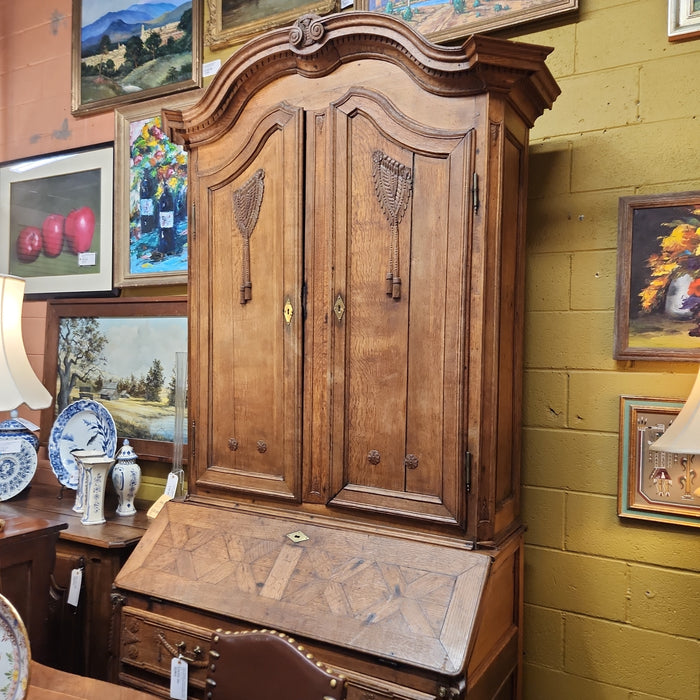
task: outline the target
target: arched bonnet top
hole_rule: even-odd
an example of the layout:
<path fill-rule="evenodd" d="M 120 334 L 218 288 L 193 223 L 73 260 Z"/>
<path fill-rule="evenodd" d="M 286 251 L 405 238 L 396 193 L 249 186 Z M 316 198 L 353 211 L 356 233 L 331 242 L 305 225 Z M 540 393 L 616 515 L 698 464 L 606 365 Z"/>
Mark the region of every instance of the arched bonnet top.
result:
<path fill-rule="evenodd" d="M 426 91 L 442 96 L 461 97 L 492 91 L 503 93 L 529 126 L 547 109 L 551 107 L 560 90 L 544 62 L 552 48 L 478 35 L 470 35 L 461 46 L 447 47 L 431 43 L 402 20 L 386 14 L 367 12 L 345 12 L 323 17 L 308 15 L 300 17 L 293 26 L 270 31 L 248 42 L 226 62 L 196 104 L 184 110 L 163 110 L 163 119 L 166 132 L 171 140 L 190 149 L 215 140 L 231 127 L 250 98 L 263 87 L 283 76 L 296 73 L 311 79 L 327 75 L 342 64 L 361 59 L 386 61 L 401 67 Z"/>

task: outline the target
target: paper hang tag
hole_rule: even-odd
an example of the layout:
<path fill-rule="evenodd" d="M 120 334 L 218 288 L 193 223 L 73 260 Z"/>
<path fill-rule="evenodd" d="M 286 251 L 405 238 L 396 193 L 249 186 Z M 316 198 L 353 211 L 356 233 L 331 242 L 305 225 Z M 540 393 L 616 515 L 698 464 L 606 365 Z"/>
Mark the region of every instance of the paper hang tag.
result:
<path fill-rule="evenodd" d="M 16 420 L 29 430 L 34 432 L 39 430 L 39 426 L 28 420 L 20 417 L 19 416 Z"/>
<path fill-rule="evenodd" d="M 178 475 L 172 472 L 168 474 L 164 493 L 171 498 L 174 498 L 177 491 L 178 483 Z"/>
<path fill-rule="evenodd" d="M 180 657 L 171 659 L 170 698 L 174 700 L 187 700 L 188 672 L 188 664 Z"/>
<path fill-rule="evenodd" d="M 69 590 L 67 601 L 68 604 L 77 608 L 79 601 L 83 572 L 83 568 L 76 568 L 71 571 Z"/>
<path fill-rule="evenodd" d="M 172 500 L 170 496 L 163 493 L 151 506 L 147 512 L 147 518 L 150 520 L 156 518 L 162 509 L 165 504 L 170 500 Z"/>

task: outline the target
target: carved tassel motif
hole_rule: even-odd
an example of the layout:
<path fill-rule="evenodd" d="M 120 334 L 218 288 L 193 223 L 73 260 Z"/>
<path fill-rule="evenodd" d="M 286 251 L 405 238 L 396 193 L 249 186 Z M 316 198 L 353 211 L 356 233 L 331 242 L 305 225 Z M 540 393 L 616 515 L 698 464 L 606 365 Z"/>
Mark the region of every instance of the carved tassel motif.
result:
<path fill-rule="evenodd" d="M 264 192 L 264 171 L 259 169 L 238 189 L 233 192 L 233 206 L 235 220 L 243 240 L 242 261 L 242 278 L 240 303 L 243 304 L 252 299 L 252 285 L 250 275 L 250 238 L 258 220 Z"/>
<path fill-rule="evenodd" d="M 372 170 L 377 198 L 391 228 L 391 239 L 388 269 L 386 277 L 386 293 L 396 299 L 401 297 L 401 281 L 399 271 L 399 225 L 408 205 L 412 192 L 412 170 L 408 167 L 391 158 L 384 153 L 377 150 L 372 154 Z"/>

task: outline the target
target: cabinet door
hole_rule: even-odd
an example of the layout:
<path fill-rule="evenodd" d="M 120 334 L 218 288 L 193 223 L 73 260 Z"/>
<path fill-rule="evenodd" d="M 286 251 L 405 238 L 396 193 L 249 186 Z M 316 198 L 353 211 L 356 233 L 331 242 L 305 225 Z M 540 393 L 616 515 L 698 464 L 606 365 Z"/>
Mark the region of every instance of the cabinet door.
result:
<path fill-rule="evenodd" d="M 230 140 L 199 148 L 197 167 L 198 229 L 205 232 L 205 239 L 198 242 L 194 262 L 197 285 L 196 319 L 191 319 L 198 385 L 195 393 L 197 425 L 206 426 L 205 435 L 197 434 L 197 490 L 204 493 L 209 487 L 294 500 L 300 498 L 301 408 L 301 292 L 303 161 L 302 111 L 280 104 L 265 113 L 242 118 Z"/>
<path fill-rule="evenodd" d="M 326 300 L 332 325 L 331 450 L 331 504 L 460 525 L 465 523 L 466 501 L 464 467 L 467 351 L 471 218 L 470 189 L 476 143 L 471 121 L 460 131 L 437 130 L 408 119 L 384 97 L 370 91 L 354 90 L 331 106 L 329 116 L 333 145 L 326 175 L 333 192 L 333 271 L 331 297 Z"/>

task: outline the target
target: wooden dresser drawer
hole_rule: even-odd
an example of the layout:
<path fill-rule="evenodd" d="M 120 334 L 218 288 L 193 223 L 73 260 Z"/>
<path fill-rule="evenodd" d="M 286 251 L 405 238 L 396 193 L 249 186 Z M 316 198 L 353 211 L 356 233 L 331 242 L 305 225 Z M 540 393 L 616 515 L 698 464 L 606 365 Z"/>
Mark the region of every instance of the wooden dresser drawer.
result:
<path fill-rule="evenodd" d="M 202 690 L 205 686 L 206 668 L 212 630 L 129 606 L 122 608 L 122 620 L 120 654 L 122 664 L 126 667 L 132 666 L 164 679 L 165 686 L 169 683 L 172 658 L 181 655 L 187 660 L 189 669 L 189 686 Z"/>

